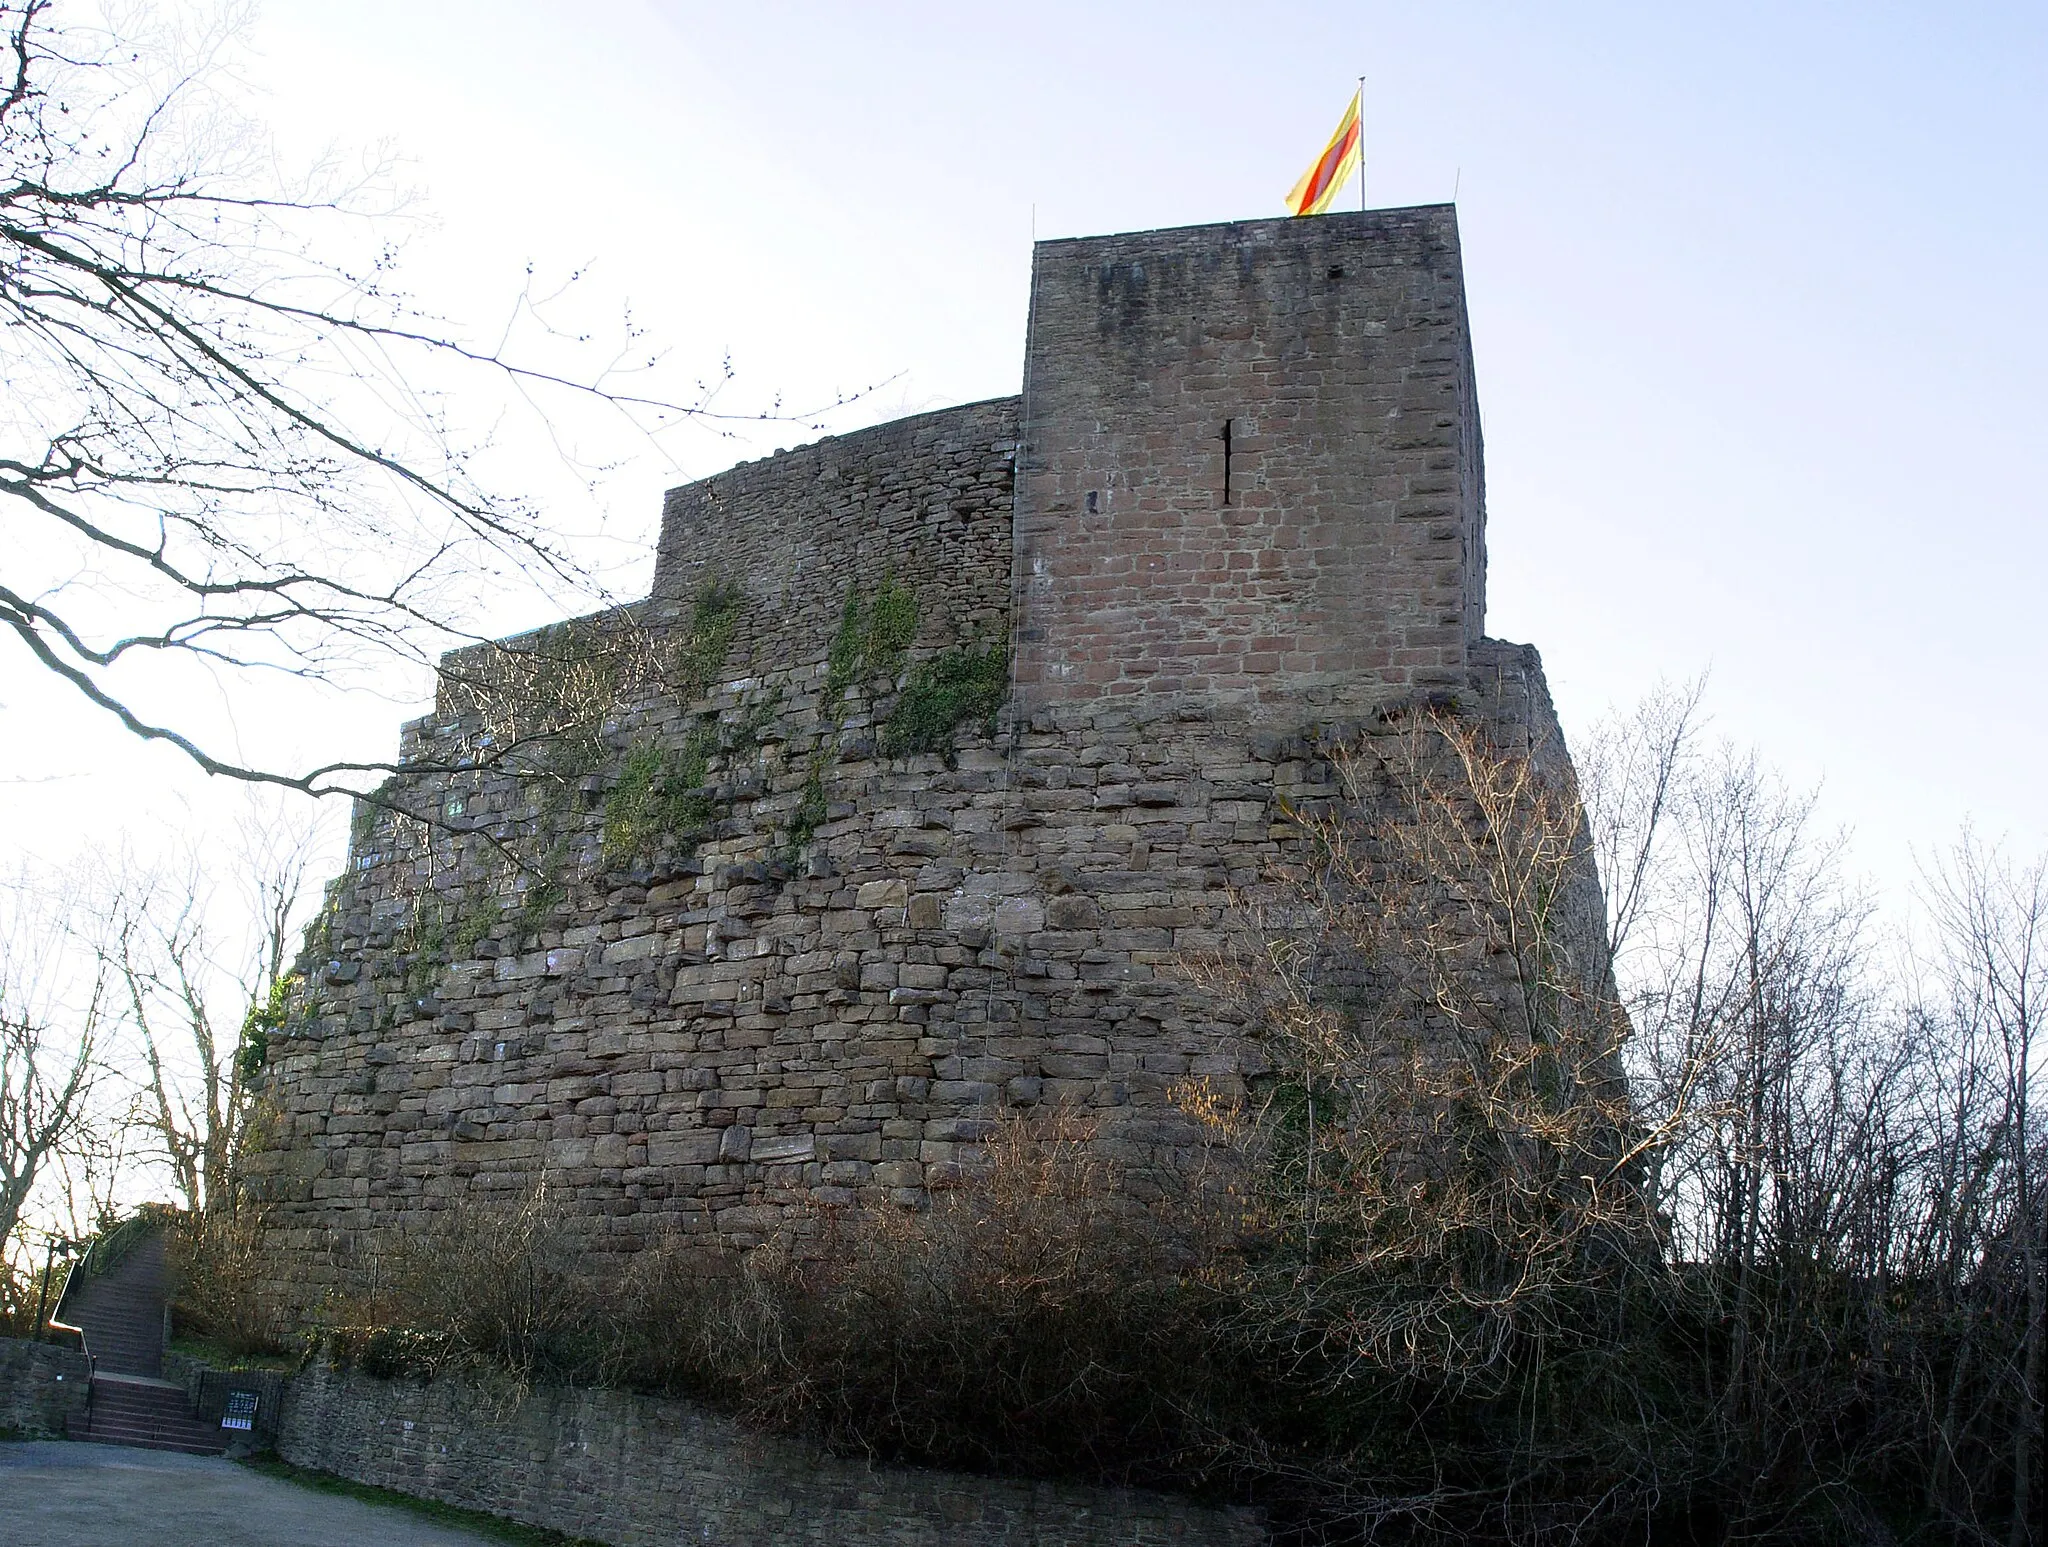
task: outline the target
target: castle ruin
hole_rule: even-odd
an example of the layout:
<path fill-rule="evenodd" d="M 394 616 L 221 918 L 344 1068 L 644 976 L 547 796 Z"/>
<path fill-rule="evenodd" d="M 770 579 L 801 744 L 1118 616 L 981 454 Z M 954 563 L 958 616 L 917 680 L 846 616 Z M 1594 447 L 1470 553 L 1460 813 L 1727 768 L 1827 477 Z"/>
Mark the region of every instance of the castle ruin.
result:
<path fill-rule="evenodd" d="M 1084 1108 L 1137 1185 L 1189 1138 L 1168 1091 L 1189 1075 L 1237 1079 L 1244 1055 L 1176 964 L 1214 939 L 1234 887 L 1256 884 L 1288 840 L 1283 809 L 1328 787 L 1328 750 L 1419 701 L 1454 706 L 1526 746 L 1553 740 L 1554 723 L 1535 651 L 1485 638 L 1486 531 L 1481 440 L 1454 210 L 1437 206 L 1041 242 L 1035 250 L 1022 395 L 903 419 L 737 467 L 668 493 L 652 595 L 632 617 L 665 640 L 660 671 L 623 673 L 584 754 L 536 782 L 495 756 L 468 676 L 487 676 L 489 650 L 451 656 L 435 713 L 406 727 L 392 804 L 442 817 L 422 824 L 368 805 L 313 942 L 302 1009 L 269 1043 L 275 1141 L 251 1164 L 282 1272 L 303 1291 L 345 1274 L 350 1242 L 368 1231 L 522 1193 L 543 1175 L 601 1249 L 629 1251 L 665 1231 L 746 1247 L 815 1203 L 913 1203 L 950 1181 L 995 1113 L 1056 1102 Z"/>

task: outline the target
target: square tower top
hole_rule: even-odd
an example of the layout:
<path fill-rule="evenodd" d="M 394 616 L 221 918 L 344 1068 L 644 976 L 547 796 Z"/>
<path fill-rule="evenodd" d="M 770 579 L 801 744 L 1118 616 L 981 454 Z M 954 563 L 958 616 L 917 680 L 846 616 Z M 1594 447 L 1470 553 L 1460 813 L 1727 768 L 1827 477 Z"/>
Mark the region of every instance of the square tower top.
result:
<path fill-rule="evenodd" d="M 1039 243 L 1034 254 L 1014 529 L 1013 672 L 1022 710 L 1126 700 L 1148 712 L 1191 703 L 1254 715 L 1365 708 L 1399 691 L 1459 682 L 1484 624 L 1485 550 L 1482 448 L 1454 208 L 1428 207 L 1233 223 Z"/>

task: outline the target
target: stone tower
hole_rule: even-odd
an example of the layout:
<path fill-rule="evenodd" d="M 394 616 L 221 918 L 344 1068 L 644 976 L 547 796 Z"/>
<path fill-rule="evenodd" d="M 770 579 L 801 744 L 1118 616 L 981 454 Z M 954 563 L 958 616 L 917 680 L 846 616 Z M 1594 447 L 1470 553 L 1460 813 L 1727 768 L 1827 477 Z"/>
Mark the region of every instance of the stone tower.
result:
<path fill-rule="evenodd" d="M 277 1273 L 299 1293 L 348 1278 L 365 1232 L 520 1193 L 545 1174 L 600 1248 L 629 1251 L 664 1231 L 746 1246 L 815 1203 L 913 1202 L 957 1176 L 963 1153 L 1002 1111 L 1057 1101 L 1085 1108 L 1136 1179 L 1170 1164 L 1189 1137 L 1168 1092 L 1189 1074 L 1236 1080 L 1241 1051 L 1178 967 L 1285 849 L 1284 806 L 1327 790 L 1329 749 L 1418 698 L 1451 703 L 1533 746 L 1555 729 L 1534 651 L 1484 639 L 1485 525 L 1480 437 L 1454 211 L 1432 207 L 1045 242 L 1036 249 L 1022 395 L 901 420 L 740 466 L 668 494 L 652 597 L 631 616 L 671 669 L 627 678 L 575 746 L 526 774 L 464 684 L 606 618 L 449 659 L 437 712 L 407 728 L 388 802 L 428 823 L 365 807 L 346 871 L 310 940 L 302 1010 L 270 1047 L 279 1139 L 253 1169 L 270 1203 Z"/>
<path fill-rule="evenodd" d="M 1016 683 L 1021 707 L 1083 707 L 1122 699 L 1199 704 L 1280 719 L 1315 711 L 1357 712 L 1396 688 L 1459 683 L 1483 630 L 1485 585 L 1483 468 L 1455 214 L 1446 207 L 1254 222 L 1040 244 L 1035 253 L 1015 525 Z"/>

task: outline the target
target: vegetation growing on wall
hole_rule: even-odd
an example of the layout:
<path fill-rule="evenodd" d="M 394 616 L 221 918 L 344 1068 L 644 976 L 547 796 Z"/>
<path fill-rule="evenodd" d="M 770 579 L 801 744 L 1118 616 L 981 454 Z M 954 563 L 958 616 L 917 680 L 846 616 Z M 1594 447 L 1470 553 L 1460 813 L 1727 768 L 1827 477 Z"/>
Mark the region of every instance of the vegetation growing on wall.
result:
<path fill-rule="evenodd" d="M 649 679 L 653 638 L 637 616 L 629 609 L 600 617 L 577 619 L 545 629 L 485 660 L 463 679 L 468 699 L 477 713 L 479 761 L 498 763 L 538 779 L 543 800 L 551 809 L 574 781 L 604 765 L 609 753 L 603 727 L 629 692 Z"/>
<path fill-rule="evenodd" d="M 957 749 L 957 736 L 963 727 L 978 723 L 984 735 L 994 735 L 996 716 L 1009 691 L 1008 656 L 1000 645 L 984 649 L 960 648 L 942 652 L 918 664 L 883 725 L 880 740 L 883 751 L 892 757 L 933 752 L 951 759 Z"/>
<path fill-rule="evenodd" d="M 520 878 L 518 923 L 526 934 L 538 930 L 567 897 L 568 829 L 595 777 L 617 758 L 618 721 L 637 695 L 654 689 L 687 702 L 703 696 L 722 672 L 746 604 L 740 588 L 714 580 L 697 592 L 686 618 L 666 629 L 632 608 L 554 626 L 513 644 L 459 661 L 444 674 L 444 712 L 459 716 L 466 765 L 494 768 L 517 776 L 531 801 L 530 827 L 509 834 L 480 831 L 465 846 L 488 848 Z M 645 743 L 629 748 L 605 807 L 601 853 L 614 866 L 669 843 L 692 843 L 708 828 L 713 810 L 702 788 L 718 738 L 716 728 L 699 727 L 680 749 Z M 467 894 L 454 919 L 434 915 L 435 926 L 452 935 L 435 954 L 472 955 L 497 922 L 496 908 Z M 774 707 L 772 697 L 739 725 L 738 738 L 750 745 Z M 383 813 L 365 805 L 355 847 L 363 848 Z M 467 796 L 453 791 L 438 817 L 452 821 Z"/>
<path fill-rule="evenodd" d="M 706 786 L 711 756 L 719 749 L 716 724 L 698 724 L 678 749 L 644 741 L 630 749 L 605 806 L 602 851 L 606 864 L 616 865 L 649 855 L 664 846 L 690 846 L 708 831 L 717 809 L 713 794 Z"/>
<path fill-rule="evenodd" d="M 916 593 L 891 577 L 886 577 L 872 597 L 864 598 L 857 584 L 849 589 L 839 629 L 828 650 L 826 691 L 827 701 L 835 703 L 853 684 L 881 676 L 892 680 L 899 674 L 918 630 L 919 610 Z"/>
<path fill-rule="evenodd" d="M 284 1029 L 290 1017 L 295 1001 L 303 986 L 303 980 L 296 973 L 281 975 L 272 982 L 266 996 L 250 1005 L 243 1022 L 236 1055 L 244 1080 L 253 1080 L 260 1076 L 267 1061 L 270 1038 Z"/>
<path fill-rule="evenodd" d="M 456 959 L 474 958 L 481 942 L 488 937 L 499 916 L 497 900 L 478 882 L 473 882 L 464 888 L 456 905 L 455 914 L 449 934 L 450 949 Z"/>
<path fill-rule="evenodd" d="M 685 702 L 701 697 L 715 681 L 726 660 L 744 607 L 745 595 L 739 587 L 712 580 L 697 593 L 688 622 L 681 629 L 670 647 L 668 687 Z"/>
<path fill-rule="evenodd" d="M 466 727 L 461 743 L 465 762 L 512 771 L 536 784 L 536 803 L 549 815 L 559 810 L 577 781 L 603 768 L 614 755 L 609 728 L 634 696 L 656 686 L 685 702 L 701 697 L 716 680 L 729 653 L 746 603 L 742 590 L 714 579 L 698 591 L 685 618 L 667 628 L 636 606 L 553 625 L 518 640 L 451 658 L 443 671 L 443 709 Z"/>
<path fill-rule="evenodd" d="M 557 841 L 528 877 L 518 918 L 521 934 L 535 936 L 550 920 L 567 899 L 567 888 L 561 876 L 566 854 L 566 845 Z"/>
<path fill-rule="evenodd" d="M 803 786 L 798 804 L 792 813 L 786 831 L 788 845 L 793 853 L 808 844 L 828 818 L 829 806 L 824 786 L 822 763 L 814 763 Z"/>

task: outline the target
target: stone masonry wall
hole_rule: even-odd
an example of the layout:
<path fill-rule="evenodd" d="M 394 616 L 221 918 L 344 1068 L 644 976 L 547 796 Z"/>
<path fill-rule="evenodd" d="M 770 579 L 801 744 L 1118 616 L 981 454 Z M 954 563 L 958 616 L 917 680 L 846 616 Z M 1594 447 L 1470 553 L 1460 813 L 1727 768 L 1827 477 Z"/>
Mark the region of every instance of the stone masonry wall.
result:
<path fill-rule="evenodd" d="M 653 597 L 683 604 L 709 583 L 742 583 L 751 602 L 727 668 L 736 677 L 823 660 L 851 586 L 871 593 L 890 578 L 914 590 L 921 600 L 920 633 L 924 642 L 1003 642 L 1008 632 L 1011 487 L 1019 400 L 1007 398 L 908 418 L 785 453 L 670 491 L 665 501 Z"/>
<path fill-rule="evenodd" d="M 278 1226 L 273 1261 L 294 1294 L 352 1281 L 348 1252 L 377 1227 L 427 1225 L 438 1211 L 515 1195 L 541 1177 L 600 1246 L 632 1251 L 657 1233 L 680 1231 L 743 1247 L 765 1239 L 809 1205 L 917 1200 L 958 1177 L 965 1153 L 998 1113 L 1055 1101 L 1087 1112 L 1136 1186 L 1174 1165 L 1190 1137 L 1169 1090 L 1190 1073 L 1230 1083 L 1242 1070 L 1231 1030 L 1179 974 L 1181 957 L 1213 942 L 1235 888 L 1256 887 L 1289 836 L 1280 808 L 1328 792 L 1332 745 L 1400 729 L 1383 716 L 1275 730 L 1179 721 L 1069 724 L 1053 713 L 963 745 L 956 760 L 878 757 L 865 724 L 818 725 L 815 693 L 790 686 L 783 739 L 747 754 L 748 791 L 702 848 L 615 875 L 595 858 L 594 812 L 561 905 L 535 923 L 506 894 L 487 934 L 443 960 L 400 949 L 408 923 L 478 864 L 444 835 L 407 852 L 386 835 L 339 892 L 311 1015 L 273 1043 L 271 1074 L 289 1138 L 257 1163 Z M 1506 739 L 1553 740 L 1554 722 L 1533 650 L 1487 643 L 1475 649 L 1462 695 Z M 833 747 L 830 817 L 794 856 L 781 829 L 820 740 Z M 482 822 L 522 809 L 511 785 L 470 799 Z M 736 717 L 746 690 L 727 683 L 708 702 Z"/>
<path fill-rule="evenodd" d="M 546 807 L 547 791 L 473 756 L 475 730 L 447 694 L 436 715 L 406 728 L 402 755 L 427 772 L 397 780 L 392 793 L 412 810 L 455 814 L 432 826 L 365 809 L 347 871 L 317 929 L 304 1014 L 272 1042 L 271 1087 L 281 1114 L 278 1142 L 252 1165 L 253 1181 L 275 1204 L 275 1271 L 296 1298 L 349 1278 L 345 1258 L 365 1232 L 527 1189 L 543 1173 L 602 1244 L 631 1250 L 656 1230 L 706 1231 L 743 1246 L 774 1230 L 790 1202 L 882 1192 L 908 1201 L 974 1131 L 954 1023 L 986 1023 L 989 986 L 1015 968 L 994 944 L 995 909 L 1025 884 L 997 872 L 963 888 L 961 936 L 939 929 L 909 885 L 945 849 L 975 858 L 1004 848 L 991 802 L 1002 764 L 973 733 L 956 761 L 878 756 L 874 708 L 895 694 L 897 678 L 855 681 L 832 693 L 826 659 L 850 589 L 871 596 L 886 580 L 917 599 L 916 661 L 947 645 L 982 646 L 1006 633 L 1013 400 L 920 417 L 731 474 L 670 501 L 670 534 L 706 523 L 686 562 L 671 539 L 656 588 L 672 622 L 706 583 L 738 585 L 745 595 L 715 682 L 691 702 L 654 690 L 619 708 L 606 733 L 616 755 L 709 739 L 710 830 L 625 858 L 606 855 L 607 793 L 621 775 L 616 759 L 567 809 Z M 559 882 L 560 897 L 540 908 L 537 871 Z"/>
<path fill-rule="evenodd" d="M 1047 243 L 1038 255 L 1025 395 L 905 420 L 778 456 L 670 493 L 647 625 L 657 642 L 684 637 L 717 587 L 739 588 L 714 660 L 686 679 L 636 680 L 591 732 L 593 759 L 551 780 L 519 776 L 495 756 L 460 691 L 406 730 L 390 806 L 362 809 L 349 863 L 308 943 L 306 991 L 268 1051 L 276 1140 L 249 1168 L 269 1207 L 275 1287 L 300 1302 L 366 1281 L 365 1249 L 383 1231 L 524 1194 L 541 1180 L 595 1249 L 627 1253 L 668 1234 L 743 1248 L 798 1227 L 820 1206 L 916 1204 L 960 1178 L 995 1119 L 1051 1103 L 1083 1112 L 1139 1197 L 1183 1163 L 1195 1138 L 1170 1094 L 1189 1075 L 1229 1085 L 1253 1072 L 1229 1025 L 1180 972 L 1185 957 L 1214 943 L 1235 891 L 1258 886 L 1291 839 L 1284 812 L 1329 790 L 1335 745 L 1398 731 L 1405 706 L 1454 703 L 1508 741 L 1560 747 L 1535 651 L 1483 640 L 1483 502 L 1455 228 L 1446 209 Z M 891 731 L 930 669 L 995 656 L 1010 641 L 1002 708 L 964 718 L 947 747 L 906 753 Z M 885 590 L 913 614 L 900 656 L 851 648 Z M 629 800 L 692 780 L 662 797 L 665 827 L 623 821 Z M 1232 504 L 1222 506 L 1219 427 L 1232 419 Z M 455 684 L 488 650 L 450 659 Z"/>
<path fill-rule="evenodd" d="M 1483 634 L 1485 566 L 1481 450 L 1454 211 L 1446 206 L 1045 242 L 1035 252 L 1016 524 L 1016 683 L 1026 710 L 1129 697 L 1221 707 L 1303 706 L 1341 713 L 1371 707 L 1387 690 L 1461 682 L 1467 645 Z"/>
<path fill-rule="evenodd" d="M 282 1459 L 299 1465 L 625 1547 L 685 1542 L 750 1547 L 787 1543 L 952 1547 L 1244 1547 L 1266 1539 L 1255 1511 L 1212 1508 L 1145 1492 L 1010 1481 L 920 1470 L 876 1468 L 752 1434 L 682 1402 L 615 1392 L 538 1387 L 520 1397 L 496 1384 L 449 1376 L 421 1386 L 314 1366 L 290 1381 L 278 1446 Z"/>
<path fill-rule="evenodd" d="M 68 1420 L 83 1418 L 87 1401 L 89 1363 L 83 1351 L 28 1339 L 0 1338 L 0 1432 L 61 1437 L 66 1433 Z"/>

